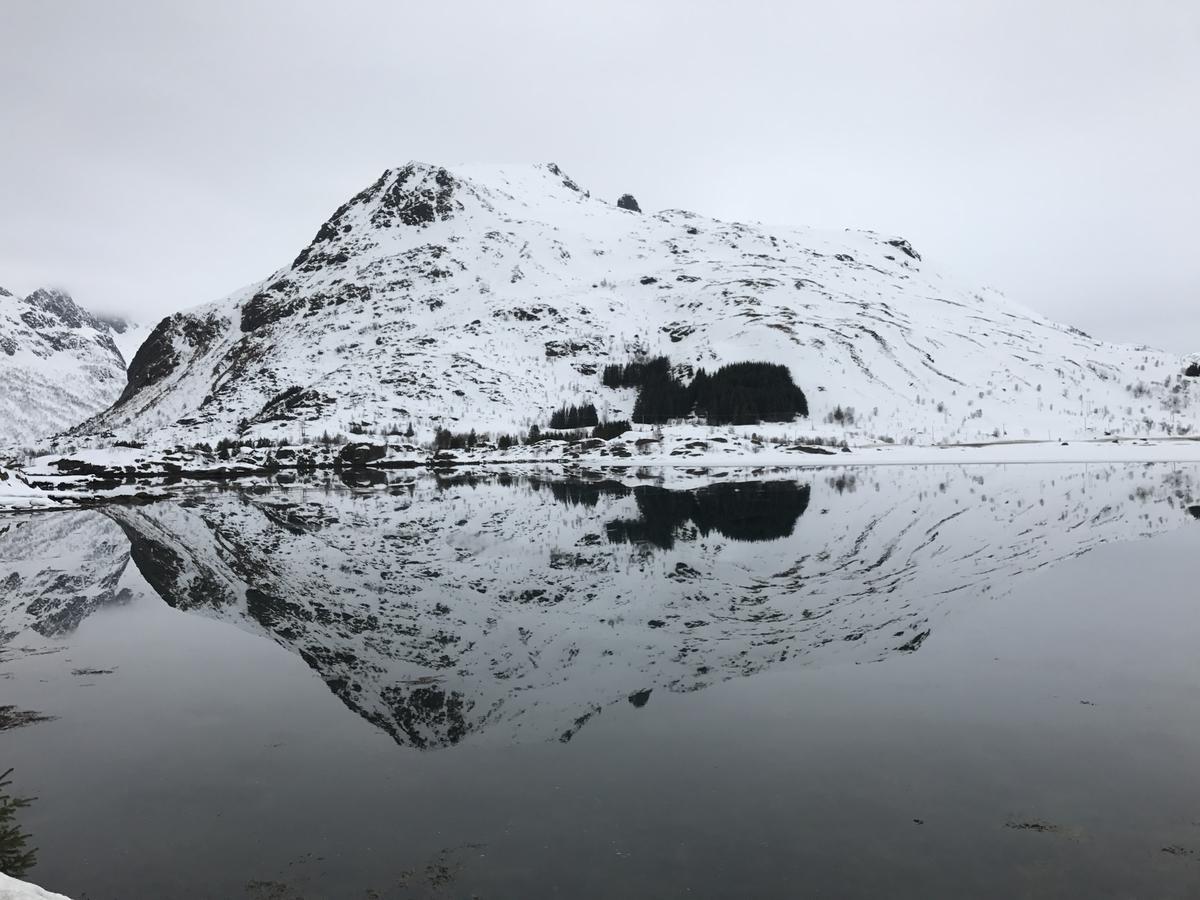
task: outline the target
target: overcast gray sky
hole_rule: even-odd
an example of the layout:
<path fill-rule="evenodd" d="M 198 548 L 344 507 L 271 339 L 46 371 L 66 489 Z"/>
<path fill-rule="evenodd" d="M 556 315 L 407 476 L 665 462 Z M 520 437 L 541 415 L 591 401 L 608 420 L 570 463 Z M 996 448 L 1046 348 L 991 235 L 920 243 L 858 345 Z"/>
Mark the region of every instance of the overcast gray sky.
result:
<path fill-rule="evenodd" d="M 937 264 L 1105 338 L 1200 352 L 1200 3 L 1195 0 L 888 0 L 820 2 L 574 2 L 254 2 L 130 0 L 0 0 L 0 284 L 22 293 L 44 283 L 66 286 L 86 306 L 129 309 L 144 320 L 216 298 L 287 263 L 338 205 L 388 167 L 415 158 L 437 163 L 555 161 L 596 194 L 635 193 L 644 208 L 682 207 L 722 218 L 784 224 L 862 227 L 901 234 Z"/>

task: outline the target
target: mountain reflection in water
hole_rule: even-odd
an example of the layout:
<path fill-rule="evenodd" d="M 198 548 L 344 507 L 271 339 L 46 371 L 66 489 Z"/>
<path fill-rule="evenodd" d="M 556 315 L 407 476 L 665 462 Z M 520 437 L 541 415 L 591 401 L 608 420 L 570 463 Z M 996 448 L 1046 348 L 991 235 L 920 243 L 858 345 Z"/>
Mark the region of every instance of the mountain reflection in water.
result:
<path fill-rule="evenodd" d="M 918 650 L 936 629 L 936 618 L 969 596 L 1006 588 L 1010 579 L 1105 542 L 1174 527 L 1188 515 L 1191 477 L 1174 470 L 1112 467 L 1070 472 L 1027 467 L 1020 472 L 936 468 L 842 473 L 816 480 L 772 473 L 743 480 L 692 473 L 680 485 L 615 475 L 587 478 L 528 478 L 472 472 L 437 478 L 410 474 L 357 491 L 319 484 L 222 490 L 159 503 L 22 519 L 0 538 L 0 569 L 11 564 L 2 631 L 65 634 L 96 609 L 122 602 L 121 576 L 130 561 L 164 601 L 177 609 L 212 616 L 268 638 L 303 659 L 346 706 L 406 746 L 447 747 L 483 730 L 501 730 L 513 740 L 561 738 L 611 704 L 659 690 L 683 692 L 772 667 L 842 658 L 860 662 Z M 39 563 L 43 556 L 66 555 L 73 561 L 60 569 Z"/>
<path fill-rule="evenodd" d="M 0 518 L 0 771 L 14 766 L 19 796 L 39 799 L 13 811 L 11 841 L 0 840 L 0 863 L 60 892 L 98 900 L 475 896 L 670 897 L 792 896 L 964 896 L 1194 897 L 1200 847 L 1190 767 L 1200 747 L 1193 641 L 1196 469 L 1170 466 L 1016 467 L 729 471 L 626 470 L 553 477 L 474 469 L 350 481 L 319 475 L 185 492 L 157 503 Z"/>

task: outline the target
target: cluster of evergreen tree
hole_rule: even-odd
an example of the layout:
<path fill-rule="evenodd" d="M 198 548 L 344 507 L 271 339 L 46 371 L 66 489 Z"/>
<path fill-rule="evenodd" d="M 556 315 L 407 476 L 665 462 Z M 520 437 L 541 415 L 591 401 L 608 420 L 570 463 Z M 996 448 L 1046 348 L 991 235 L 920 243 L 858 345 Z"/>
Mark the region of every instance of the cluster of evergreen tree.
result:
<path fill-rule="evenodd" d="M 661 356 L 645 361 L 632 361 L 625 364 L 611 364 L 605 366 L 602 376 L 602 383 L 609 388 L 640 387 L 649 380 L 670 378 L 670 363 L 667 357 Z"/>
<path fill-rule="evenodd" d="M 669 362 L 664 356 L 647 361 L 605 367 L 604 383 L 611 387 L 637 386 L 639 390 L 633 413 L 633 421 L 648 424 L 663 424 L 673 419 L 685 418 L 694 414 L 705 419 L 709 425 L 744 425 L 765 422 L 784 422 L 808 415 L 807 400 L 802 390 L 794 384 L 786 366 L 762 362 L 743 362 L 723 366 L 712 373 L 700 369 L 687 386 L 672 375 Z"/>
<path fill-rule="evenodd" d="M 551 415 L 549 427 L 553 429 L 570 429 L 589 428 L 597 425 L 599 421 L 594 404 L 589 403 L 578 406 L 565 406 Z"/>
<path fill-rule="evenodd" d="M 620 436 L 632 429 L 629 420 L 616 420 L 618 421 L 601 422 L 592 429 L 591 437 L 607 440 Z"/>
<path fill-rule="evenodd" d="M 434 450 L 452 450 L 473 449 L 479 442 L 479 437 L 474 429 L 465 433 L 457 433 L 445 428 L 439 428 L 435 433 L 433 444 Z"/>
<path fill-rule="evenodd" d="M 693 380 L 691 387 L 697 412 L 705 417 L 710 425 L 730 424 L 737 425 L 756 424 L 760 422 L 785 422 L 808 415 L 807 400 L 802 390 L 793 383 L 789 370 L 784 365 L 761 362 L 742 362 L 723 366 L 709 376 L 701 369 Z"/>

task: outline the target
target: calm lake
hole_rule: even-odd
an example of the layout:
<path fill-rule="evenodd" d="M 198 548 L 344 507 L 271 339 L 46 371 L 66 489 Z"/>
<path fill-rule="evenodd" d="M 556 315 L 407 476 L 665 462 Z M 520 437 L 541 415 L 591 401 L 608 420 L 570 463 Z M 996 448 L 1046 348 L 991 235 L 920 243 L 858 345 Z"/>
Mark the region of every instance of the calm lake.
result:
<path fill-rule="evenodd" d="M 360 486 L 329 479 L 187 491 L 148 505 L 0 517 L 0 772 L 12 768 L 4 793 L 32 799 L 0 853 L 11 872 L 80 900 L 160 898 L 313 898 L 1198 897 L 1200 881 L 1200 468 L 1175 466 L 1024 466 L 592 473 L 570 479 L 475 471 L 445 477 L 408 473 Z"/>

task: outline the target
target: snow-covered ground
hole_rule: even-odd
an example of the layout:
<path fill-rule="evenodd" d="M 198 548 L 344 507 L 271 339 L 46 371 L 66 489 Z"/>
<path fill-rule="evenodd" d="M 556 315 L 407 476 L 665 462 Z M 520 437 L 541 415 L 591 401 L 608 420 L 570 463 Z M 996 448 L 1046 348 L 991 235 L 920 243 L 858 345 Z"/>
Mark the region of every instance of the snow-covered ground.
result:
<path fill-rule="evenodd" d="M 31 509 L 50 508 L 56 505 L 48 492 L 31 486 L 26 478 L 20 473 L 14 470 L 0 468 L 0 509 L 27 510 Z"/>
<path fill-rule="evenodd" d="M 640 215 L 591 196 L 554 165 L 504 168 L 411 164 L 393 169 L 337 210 L 291 264 L 224 299 L 159 322 L 120 402 L 61 442 L 90 447 L 133 438 L 159 447 L 242 436 L 305 443 L 322 434 L 413 427 L 419 440 L 436 431 L 523 432 L 565 403 L 591 402 L 610 421 L 630 417 L 635 391 L 602 386 L 602 367 L 644 355 L 667 355 L 682 370 L 739 361 L 782 362 L 808 397 L 812 417 L 803 424 L 859 444 L 885 440 L 923 444 L 1004 439 L 1044 440 L 1189 434 L 1200 425 L 1200 387 L 1177 355 L 1100 341 L 1020 306 L 991 290 L 960 284 L 901 238 L 866 232 L 781 228 L 724 222 L 676 209 Z"/>
<path fill-rule="evenodd" d="M 418 468 L 443 471 L 459 467 L 507 468 L 514 471 L 568 473 L 584 469 L 647 471 L 692 475 L 710 470 L 776 470 L 780 472 L 812 468 L 923 465 L 1059 464 L 1069 468 L 1093 464 L 1200 463 L 1200 439 L 1117 439 L 1059 442 L 997 442 L 974 445 L 873 445 L 839 448 L 792 440 L 765 440 L 749 428 L 731 431 L 699 427 L 636 432 L 608 441 L 593 440 L 567 444 L 557 440 L 500 450 L 493 447 L 436 452 L 405 443 L 379 445 L 378 457 L 358 469 L 367 473 L 383 469 Z M 121 447 L 79 450 L 70 454 L 50 454 L 34 459 L 21 471 L 0 469 L 0 509 L 70 508 L 98 501 L 140 502 L 178 490 L 180 481 L 193 488 L 206 481 L 254 479 L 338 468 L 340 447 L 241 448 L 223 458 L 216 453 L 194 450 L 159 451 Z"/>
<path fill-rule="evenodd" d="M 31 883 L 11 877 L 0 872 L 0 900 L 70 900 L 64 895 L 47 891 Z"/>

